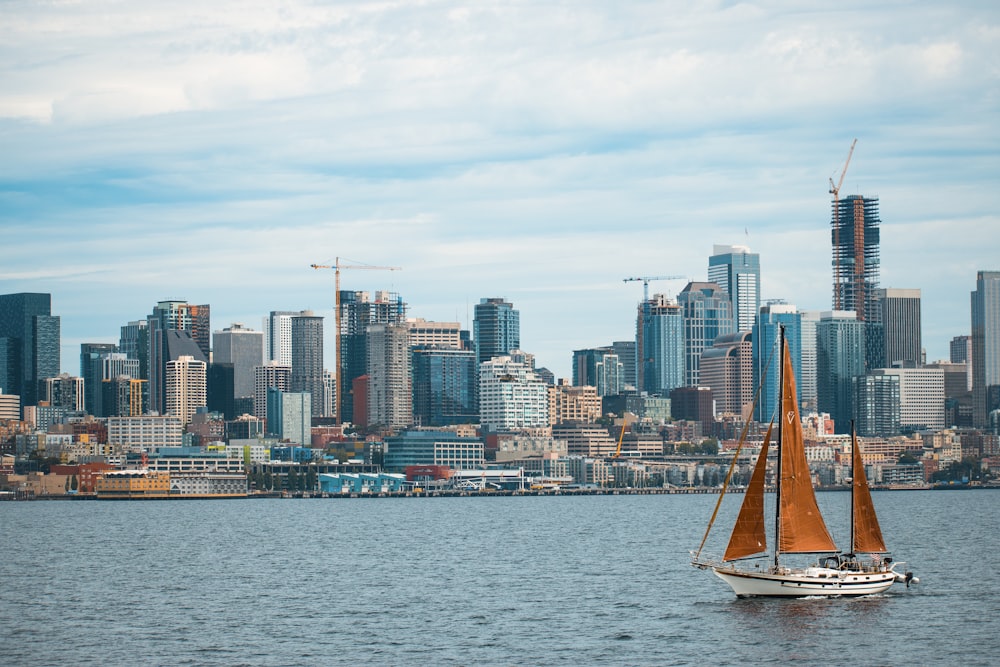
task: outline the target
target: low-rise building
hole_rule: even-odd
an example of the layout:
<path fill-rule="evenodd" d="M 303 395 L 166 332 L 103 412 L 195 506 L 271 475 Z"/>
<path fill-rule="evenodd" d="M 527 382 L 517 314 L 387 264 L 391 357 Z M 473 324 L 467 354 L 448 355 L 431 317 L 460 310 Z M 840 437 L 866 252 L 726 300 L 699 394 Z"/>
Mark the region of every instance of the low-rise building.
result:
<path fill-rule="evenodd" d="M 333 474 L 319 474 L 320 491 L 324 493 L 357 493 L 361 494 L 372 493 L 394 493 L 404 490 L 407 484 L 406 475 L 389 473 L 337 473 Z"/>
<path fill-rule="evenodd" d="M 98 499 L 128 499 L 151 498 L 167 498 L 170 494 L 170 473 L 131 469 L 133 470 L 110 471 L 105 473 L 95 481 L 95 489 Z"/>
<path fill-rule="evenodd" d="M 190 472 L 170 475 L 170 494 L 179 496 L 204 498 L 241 497 L 247 497 L 247 479 L 245 474 L 213 472 Z"/>

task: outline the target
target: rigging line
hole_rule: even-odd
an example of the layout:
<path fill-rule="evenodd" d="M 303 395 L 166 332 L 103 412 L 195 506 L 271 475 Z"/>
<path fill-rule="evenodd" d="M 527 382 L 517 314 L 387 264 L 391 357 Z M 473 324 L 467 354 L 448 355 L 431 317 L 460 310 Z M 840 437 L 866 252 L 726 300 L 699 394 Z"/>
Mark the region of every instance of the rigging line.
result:
<path fill-rule="evenodd" d="M 699 558 L 715 521 L 723 499 L 732 477 L 737 460 L 745 442 L 752 419 L 747 419 L 742 428 L 736 451 L 731 461 L 725 480 L 715 507 L 705 532 L 695 556 L 695 561 Z M 750 412 L 751 418 L 755 411 L 759 401 L 761 391 L 764 383 L 763 378 L 767 377 L 771 363 L 774 357 L 775 346 L 773 345 L 761 375 L 762 380 L 756 388 Z"/>

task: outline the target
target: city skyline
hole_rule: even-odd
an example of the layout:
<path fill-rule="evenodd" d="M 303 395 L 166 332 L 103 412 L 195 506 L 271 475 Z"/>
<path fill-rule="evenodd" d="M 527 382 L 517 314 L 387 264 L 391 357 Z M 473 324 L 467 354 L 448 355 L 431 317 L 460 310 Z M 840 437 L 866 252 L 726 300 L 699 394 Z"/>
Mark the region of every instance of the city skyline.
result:
<path fill-rule="evenodd" d="M 240 321 L 254 328 L 272 309 L 309 310 L 328 318 L 326 356 L 332 359 L 333 276 L 308 267 L 346 256 L 359 263 L 402 266 L 402 272 L 343 272 L 342 290 L 397 291 L 415 316 L 472 327 L 472 308 L 482 297 L 502 297 L 520 311 L 522 346 L 559 377 L 569 377 L 573 351 L 633 339 L 641 286 L 621 281 L 635 275 L 680 275 L 701 282 L 714 244 L 745 245 L 761 256 L 761 300 L 783 299 L 803 310 L 831 310 L 829 178 L 838 179 L 853 138 L 858 140 L 840 195 L 878 196 L 881 222 L 881 288 L 922 290 L 923 343 L 929 360 L 946 359 L 951 338 L 970 334 L 969 301 L 977 270 L 996 270 L 993 248 L 1000 247 L 1000 113 L 995 66 L 1000 9 L 971 2 L 873 8 L 862 3 L 809 12 L 776 4 L 689 7 L 652 4 L 463 7 L 449 3 L 345 7 L 213 5 L 192 16 L 168 5 L 139 2 L 105 7 L 16 4 L 0 9 L 7 32 L 0 77 L 0 226 L 0 293 L 49 292 L 62 323 L 61 371 L 75 373 L 81 343 L 114 342 L 119 326 L 146 316 L 152 303 L 177 298 L 212 306 L 213 331 Z M 651 283 L 650 291 L 676 296 L 686 281 Z"/>

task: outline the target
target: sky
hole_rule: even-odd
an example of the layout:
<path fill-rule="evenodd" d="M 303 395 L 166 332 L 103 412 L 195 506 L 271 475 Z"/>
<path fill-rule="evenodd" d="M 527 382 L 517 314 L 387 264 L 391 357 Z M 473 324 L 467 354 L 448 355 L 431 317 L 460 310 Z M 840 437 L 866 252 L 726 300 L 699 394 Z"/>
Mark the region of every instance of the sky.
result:
<path fill-rule="evenodd" d="M 159 300 L 178 299 L 211 306 L 214 331 L 238 321 L 258 330 L 268 311 L 309 309 L 327 317 L 327 366 L 332 368 L 334 271 L 310 269 L 311 264 L 399 266 L 401 271 L 342 270 L 341 289 L 398 291 L 413 317 L 471 324 L 473 305 L 485 297 L 504 297 L 520 311 L 521 347 L 560 377 L 569 377 L 573 350 L 633 339 L 642 285 L 625 277 L 678 275 L 704 281 L 713 244 L 743 244 L 760 255 L 763 299 L 782 299 L 804 310 L 831 310 L 830 178 L 838 181 L 853 140 L 858 139 L 840 192 L 881 198 L 881 286 L 922 290 L 923 340 L 929 360 L 947 359 L 950 339 L 970 332 L 969 298 L 978 270 L 1000 270 L 1000 5 L 994 2 L 614 2 L 582 0 L 563 2 L 204 2 L 7 0 L 0 10 L 0 293 L 49 292 L 62 324 L 62 369 L 77 374 L 80 342 L 117 342 L 120 325 L 146 317 Z M 687 283 L 677 279 L 650 282 L 650 292 L 674 296 Z"/>

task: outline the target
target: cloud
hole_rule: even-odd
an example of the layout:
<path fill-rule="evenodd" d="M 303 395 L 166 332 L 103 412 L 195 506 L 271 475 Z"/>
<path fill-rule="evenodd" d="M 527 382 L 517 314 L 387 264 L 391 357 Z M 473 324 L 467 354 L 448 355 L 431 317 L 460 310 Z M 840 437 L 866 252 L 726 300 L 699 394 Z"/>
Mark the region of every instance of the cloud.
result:
<path fill-rule="evenodd" d="M 341 255 L 404 268 L 402 272 L 343 272 L 350 289 L 397 288 L 418 317 L 453 318 L 483 296 L 508 295 L 522 310 L 525 346 L 560 374 L 567 374 L 571 350 L 633 336 L 638 286 L 620 283 L 625 276 L 673 274 L 703 279 L 713 243 L 746 243 L 761 254 L 765 297 L 783 297 L 809 310 L 829 307 L 830 262 L 827 179 L 839 173 L 852 138 L 860 139 L 843 190 L 881 196 L 883 275 L 900 287 L 923 287 L 930 356 L 945 356 L 947 339 L 966 330 L 966 292 L 1000 240 L 995 174 L 1000 173 L 997 52 L 1000 11 L 974 2 L 900 7 L 845 3 L 813 11 L 789 3 L 511 3 L 463 5 L 447 1 L 318 4 L 255 0 L 179 10 L 174 2 L 10 3 L 0 6 L 0 202 L 2 291 L 50 291 L 63 311 L 66 340 L 111 333 L 169 294 L 212 305 L 216 323 L 276 309 L 329 307 L 333 278 L 307 268 Z M 932 281 L 924 266 L 942 267 Z"/>

